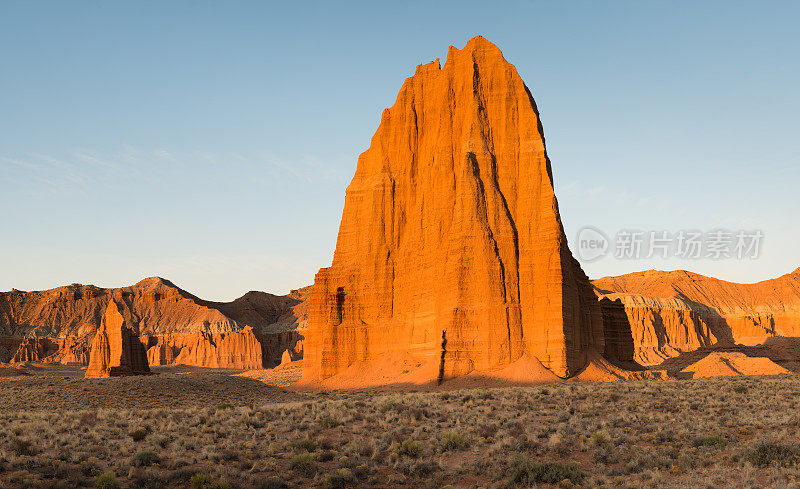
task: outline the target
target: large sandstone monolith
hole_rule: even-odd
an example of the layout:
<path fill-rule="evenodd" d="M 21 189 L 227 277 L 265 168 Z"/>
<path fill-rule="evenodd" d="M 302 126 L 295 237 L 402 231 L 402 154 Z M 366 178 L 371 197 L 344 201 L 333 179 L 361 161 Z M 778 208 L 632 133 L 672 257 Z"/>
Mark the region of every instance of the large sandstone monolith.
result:
<path fill-rule="evenodd" d="M 438 60 L 417 67 L 416 73 L 405 81 L 393 107 L 385 110 L 369 149 L 359 156 L 356 173 L 348 188 L 333 263 L 315 276 L 305 343 L 304 380 L 310 382 L 327 379 L 355 364 L 369 377 L 368 363 L 380 357 L 403 358 L 403 368 L 419 366 L 438 381 L 476 371 L 499 369 L 528 354 L 560 377 L 570 377 L 586 365 L 590 348 L 603 353 L 602 316 L 587 278 L 569 251 L 560 218 L 542 129 L 534 100 L 513 65 L 506 61 L 497 46 L 478 36 L 460 50 L 451 46 L 443 68 Z"/>
<path fill-rule="evenodd" d="M 93 378 L 145 374 L 149 373 L 150 371 L 144 346 L 130 328 L 126 326 L 124 318 L 113 298 L 108 304 L 100 326 L 93 340 L 88 368 L 84 377 Z"/>

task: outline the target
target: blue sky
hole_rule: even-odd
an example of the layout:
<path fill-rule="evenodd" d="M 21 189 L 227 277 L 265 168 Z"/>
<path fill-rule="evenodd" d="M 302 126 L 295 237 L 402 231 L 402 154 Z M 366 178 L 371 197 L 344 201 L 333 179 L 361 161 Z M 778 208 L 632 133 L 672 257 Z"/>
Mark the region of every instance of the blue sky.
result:
<path fill-rule="evenodd" d="M 757 229 L 765 233 L 759 258 L 749 260 L 603 259 L 583 264 L 591 278 L 646 269 L 688 269 L 734 281 L 750 282 L 778 276 L 800 266 L 797 254 L 800 168 L 800 62 L 799 3 L 787 2 L 510 2 L 498 7 L 485 2 L 304 3 L 230 2 L 5 2 L 0 7 L 0 287 L 36 290 L 76 282 L 118 287 L 158 274 L 207 299 L 230 300 L 251 289 L 280 293 L 311 283 L 317 268 L 330 264 L 347 184 L 355 169 L 357 155 L 367 148 L 383 108 L 391 105 L 403 81 L 419 64 L 445 55 L 450 44 L 460 47 L 479 33 L 498 45 L 532 90 L 541 113 L 565 228 L 572 247 L 581 227 L 594 226 L 612 237 L 618 230 Z"/>

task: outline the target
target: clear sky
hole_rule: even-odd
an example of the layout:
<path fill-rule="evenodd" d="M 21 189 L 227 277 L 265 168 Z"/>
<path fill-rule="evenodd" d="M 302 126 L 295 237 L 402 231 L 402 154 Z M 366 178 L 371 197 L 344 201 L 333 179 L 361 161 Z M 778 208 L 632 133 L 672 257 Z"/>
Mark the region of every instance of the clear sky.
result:
<path fill-rule="evenodd" d="M 251 289 L 280 293 L 312 283 L 317 268 L 330 265 L 347 184 L 354 173 L 357 155 L 366 149 L 382 114 L 416 65 L 446 55 L 448 45 L 462 46 L 477 33 L 497 44 L 529 85 L 540 109 L 566 232 L 573 250 L 579 229 L 592 225 L 612 237 L 618 230 L 757 229 L 765 234 L 758 260 L 616 259 L 610 256 L 583 265 L 591 278 L 646 269 L 686 269 L 747 283 L 786 274 L 798 267 L 800 155 L 800 2 L 534 2 L 468 2 L 453 2 L 104 2 L 0 2 L 0 289 L 39 290 L 75 282 L 118 287 L 158 274 L 207 299 L 230 300 Z"/>

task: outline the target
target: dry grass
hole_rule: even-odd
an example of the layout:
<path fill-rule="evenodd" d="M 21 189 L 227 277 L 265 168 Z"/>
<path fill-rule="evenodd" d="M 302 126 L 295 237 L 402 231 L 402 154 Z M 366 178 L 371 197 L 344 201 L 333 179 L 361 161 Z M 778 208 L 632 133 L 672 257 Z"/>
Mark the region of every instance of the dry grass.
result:
<path fill-rule="evenodd" d="M 800 377 L 733 378 L 659 382 L 563 383 L 538 387 L 437 392 L 296 394 L 265 386 L 263 392 L 248 383 L 249 394 L 237 383 L 252 380 L 229 376 L 225 371 L 138 378 L 136 386 L 151 390 L 139 400 L 137 409 L 110 402 L 133 381 L 124 378 L 105 381 L 60 380 L 77 394 L 65 394 L 56 382 L 41 378 L 0 382 L 0 487 L 140 487 L 251 488 L 318 487 L 672 487 L 695 488 L 730 487 L 796 487 L 800 476 Z M 198 394 L 175 391 L 180 382 L 186 390 L 212 381 L 217 387 Z M 8 397 L 15 387 L 28 391 L 14 401 Z M 67 395 L 60 408 L 54 396 Z M 157 394 L 170 402 L 150 402 Z M 103 382 L 106 391 L 90 391 Z M 94 396 L 80 397 L 86 387 Z"/>

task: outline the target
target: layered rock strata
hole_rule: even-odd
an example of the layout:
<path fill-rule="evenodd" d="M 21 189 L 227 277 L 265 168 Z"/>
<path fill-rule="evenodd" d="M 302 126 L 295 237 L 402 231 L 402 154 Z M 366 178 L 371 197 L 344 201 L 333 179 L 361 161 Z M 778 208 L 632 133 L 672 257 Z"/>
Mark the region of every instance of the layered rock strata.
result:
<path fill-rule="evenodd" d="M 249 292 L 238 299 L 225 303 L 205 301 L 158 277 L 152 277 L 129 287 L 110 289 L 75 284 L 45 291 L 33 292 L 12 291 L 0 294 L 0 361 L 67 363 L 88 364 L 91 344 L 109 301 L 114 300 L 127 324 L 147 347 L 152 366 L 177 363 L 206 367 L 254 368 L 270 367 L 279 364 L 282 352 L 287 349 L 302 357 L 302 334 L 307 318 L 305 298 L 310 289 L 299 289 L 286 296 L 277 296 L 261 292 Z"/>
<path fill-rule="evenodd" d="M 526 354 L 560 377 L 572 376 L 587 365 L 589 351 L 605 351 L 601 313 L 588 280 L 567 247 L 553 188 L 552 173 L 536 105 L 514 66 L 506 61 L 497 46 L 478 36 L 460 50 L 451 46 L 444 67 L 437 60 L 417 67 L 415 74 L 404 82 L 394 105 L 384 111 L 369 149 L 359 156 L 355 175 L 348 188 L 332 266 L 319 270 L 311 297 L 304 360 L 304 380 L 311 382 L 327 379 L 355 364 L 384 357 L 410 355 L 421 364 L 438 363 L 438 382 L 477 371 L 501 370 Z"/>
<path fill-rule="evenodd" d="M 770 337 L 800 337 L 800 269 L 780 277 L 752 284 L 737 284 L 685 271 L 649 271 L 593 280 L 606 319 L 615 314 L 619 323 L 619 312 L 612 312 L 612 303 L 621 304 L 633 339 L 635 360 L 645 365 L 657 365 L 665 359 L 705 347 L 726 347 L 737 344 L 749 346 L 764 344 Z"/>

